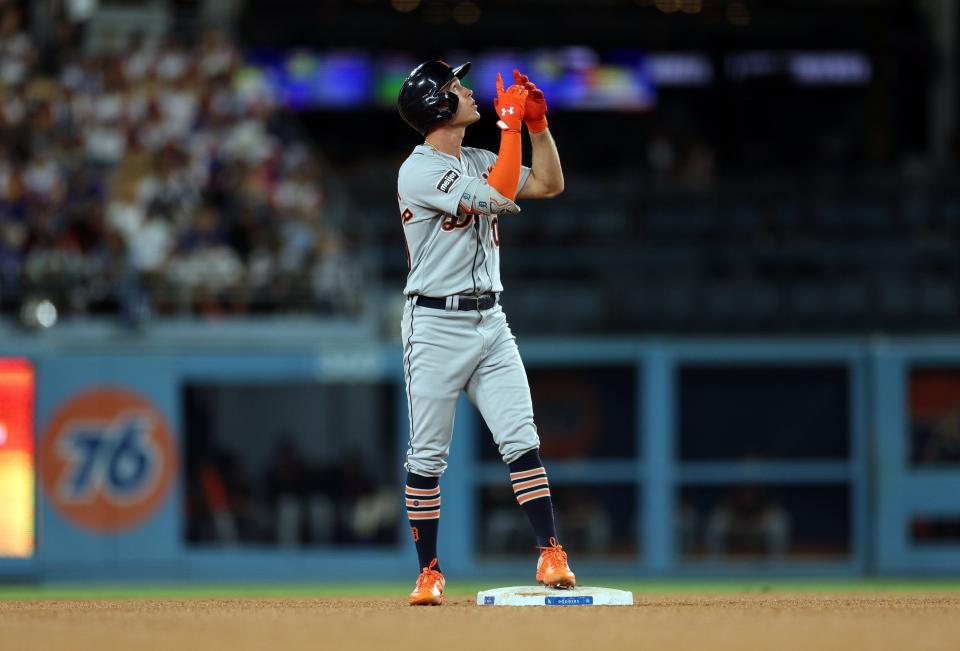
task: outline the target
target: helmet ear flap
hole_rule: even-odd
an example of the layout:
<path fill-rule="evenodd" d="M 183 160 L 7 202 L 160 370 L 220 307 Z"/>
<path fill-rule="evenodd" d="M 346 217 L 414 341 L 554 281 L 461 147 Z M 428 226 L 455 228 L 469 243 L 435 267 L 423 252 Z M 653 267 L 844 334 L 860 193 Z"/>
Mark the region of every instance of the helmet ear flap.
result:
<path fill-rule="evenodd" d="M 445 119 L 453 118 L 457 111 L 459 103 L 459 96 L 455 93 L 451 91 L 447 91 L 441 94 L 446 99 L 449 111 L 449 115 Z"/>
<path fill-rule="evenodd" d="M 430 121 L 431 125 L 451 119 L 456 114 L 459 102 L 459 97 L 454 93 L 448 91 L 439 93 L 428 99 L 426 103 L 430 107 L 432 114 Z"/>

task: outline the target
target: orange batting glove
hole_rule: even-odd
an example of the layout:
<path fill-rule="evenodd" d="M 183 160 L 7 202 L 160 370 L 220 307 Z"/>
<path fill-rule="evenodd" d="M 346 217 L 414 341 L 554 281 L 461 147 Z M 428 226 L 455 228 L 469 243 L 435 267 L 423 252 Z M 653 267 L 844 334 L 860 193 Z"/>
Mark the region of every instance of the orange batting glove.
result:
<path fill-rule="evenodd" d="M 502 195 L 512 200 L 516 198 L 521 168 L 522 140 L 521 131 L 528 92 L 523 86 L 514 85 L 504 91 L 502 76 L 498 73 L 496 77 L 496 86 L 497 96 L 494 102 L 498 117 L 497 125 L 502 129 L 500 146 L 496 161 L 487 179 L 488 183 Z"/>
<path fill-rule="evenodd" d="M 513 75 L 515 84 L 522 86 L 528 91 L 525 108 L 525 113 L 524 120 L 530 133 L 538 133 L 548 128 L 548 124 L 546 118 L 547 106 L 543 92 L 534 85 L 529 79 L 527 75 L 523 74 L 518 70 L 514 68 Z"/>
<path fill-rule="evenodd" d="M 498 118 L 497 124 L 502 130 L 520 133 L 523 121 L 524 113 L 528 92 L 522 85 L 514 85 L 504 90 L 502 76 L 498 73 L 496 79 L 496 96 L 494 103 Z"/>

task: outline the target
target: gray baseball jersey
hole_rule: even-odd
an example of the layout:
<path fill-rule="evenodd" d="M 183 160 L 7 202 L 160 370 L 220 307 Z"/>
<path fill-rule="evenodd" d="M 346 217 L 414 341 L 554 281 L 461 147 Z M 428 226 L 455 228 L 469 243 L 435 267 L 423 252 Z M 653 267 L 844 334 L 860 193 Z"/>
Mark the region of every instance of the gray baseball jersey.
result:
<path fill-rule="evenodd" d="M 410 429 L 405 469 L 423 476 L 439 476 L 445 471 L 459 392 L 465 391 L 486 422 L 506 464 L 539 445 L 527 377 L 513 336 L 500 305 L 467 311 L 457 309 L 458 301 L 448 300 L 446 310 L 416 304 L 418 296 L 440 297 L 469 296 L 500 292 L 498 216 L 466 213 L 460 208 L 463 195 L 472 181 L 486 176 L 497 157 L 490 151 L 462 147 L 460 159 L 440 152 L 427 145 L 418 145 L 402 166 L 398 178 L 398 197 L 408 251 L 409 273 L 404 292 L 407 297 L 401 327 Z M 531 169 L 523 167 L 519 187 L 526 181 Z"/>
<path fill-rule="evenodd" d="M 400 168 L 398 179 L 398 199 L 407 247 L 409 272 L 404 294 L 438 297 L 502 292 L 499 267 L 499 220 L 498 216 L 464 214 L 460 207 L 463 194 L 472 180 L 486 177 L 497 158 L 494 153 L 481 149 L 462 147 L 460 160 L 424 144 L 416 147 Z M 529 176 L 530 168 L 521 166 L 518 193 Z"/>

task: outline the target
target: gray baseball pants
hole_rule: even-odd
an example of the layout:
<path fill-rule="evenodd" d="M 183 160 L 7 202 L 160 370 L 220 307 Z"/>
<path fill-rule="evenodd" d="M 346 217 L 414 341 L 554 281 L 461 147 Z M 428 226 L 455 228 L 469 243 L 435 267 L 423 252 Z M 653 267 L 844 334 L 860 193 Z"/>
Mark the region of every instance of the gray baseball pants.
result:
<path fill-rule="evenodd" d="M 479 410 L 491 432 L 505 463 L 510 463 L 528 451 L 539 447 L 539 438 L 534 421 L 529 385 L 514 337 L 499 303 L 488 310 L 460 311 L 438 309 L 415 305 L 412 297 L 407 298 L 402 318 L 403 359 L 410 427 L 405 468 L 409 471 L 422 476 L 440 476 L 446 468 L 457 402 L 462 389 Z"/>

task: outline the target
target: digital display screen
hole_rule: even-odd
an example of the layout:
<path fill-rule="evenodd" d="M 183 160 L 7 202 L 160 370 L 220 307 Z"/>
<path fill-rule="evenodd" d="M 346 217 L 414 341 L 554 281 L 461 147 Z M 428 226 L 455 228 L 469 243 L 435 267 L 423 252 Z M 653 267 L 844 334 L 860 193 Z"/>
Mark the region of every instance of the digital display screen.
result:
<path fill-rule="evenodd" d="M 725 72 L 730 81 L 741 82 L 759 78 L 781 76 L 798 86 L 863 86 L 869 83 L 872 77 L 872 65 L 868 55 L 854 51 L 752 51 L 728 54 L 725 58 Z"/>
<path fill-rule="evenodd" d="M 345 108 L 369 103 L 374 81 L 372 77 L 373 71 L 370 59 L 362 54 L 345 51 L 320 54 L 309 50 L 297 50 L 282 52 L 265 50 L 253 53 L 251 59 L 255 66 L 261 70 L 275 102 L 292 109 L 315 107 Z"/>
<path fill-rule="evenodd" d="M 473 67 L 466 82 L 480 100 L 488 104 L 495 95 L 494 80 L 498 72 L 503 75 L 505 85 L 511 84 L 514 67 L 524 72 L 546 93 L 550 107 L 568 110 L 647 111 L 656 107 L 660 89 L 706 87 L 721 77 L 736 83 L 764 77 L 782 78 L 795 87 L 824 86 L 866 86 L 873 75 L 870 57 L 859 51 L 755 51 L 726 53 L 716 62 L 706 53 L 694 51 L 645 51 L 625 49 L 600 52 L 585 45 L 531 50 L 489 50 L 481 52 L 453 51 L 443 58 L 454 66 L 471 60 Z M 352 50 L 319 51 L 304 49 L 282 51 L 261 49 L 248 52 L 249 65 L 244 75 L 256 74 L 275 104 L 294 110 L 369 107 L 393 108 L 403 79 L 420 61 L 403 54 L 373 54 Z"/>
<path fill-rule="evenodd" d="M 33 413 L 35 384 L 33 367 L 28 360 L 19 358 L 0 358 L 0 494 L 4 504 L 0 511 L 0 557 L 26 558 L 33 556 L 35 541 L 35 523 L 34 494 L 35 472 L 33 436 Z"/>

